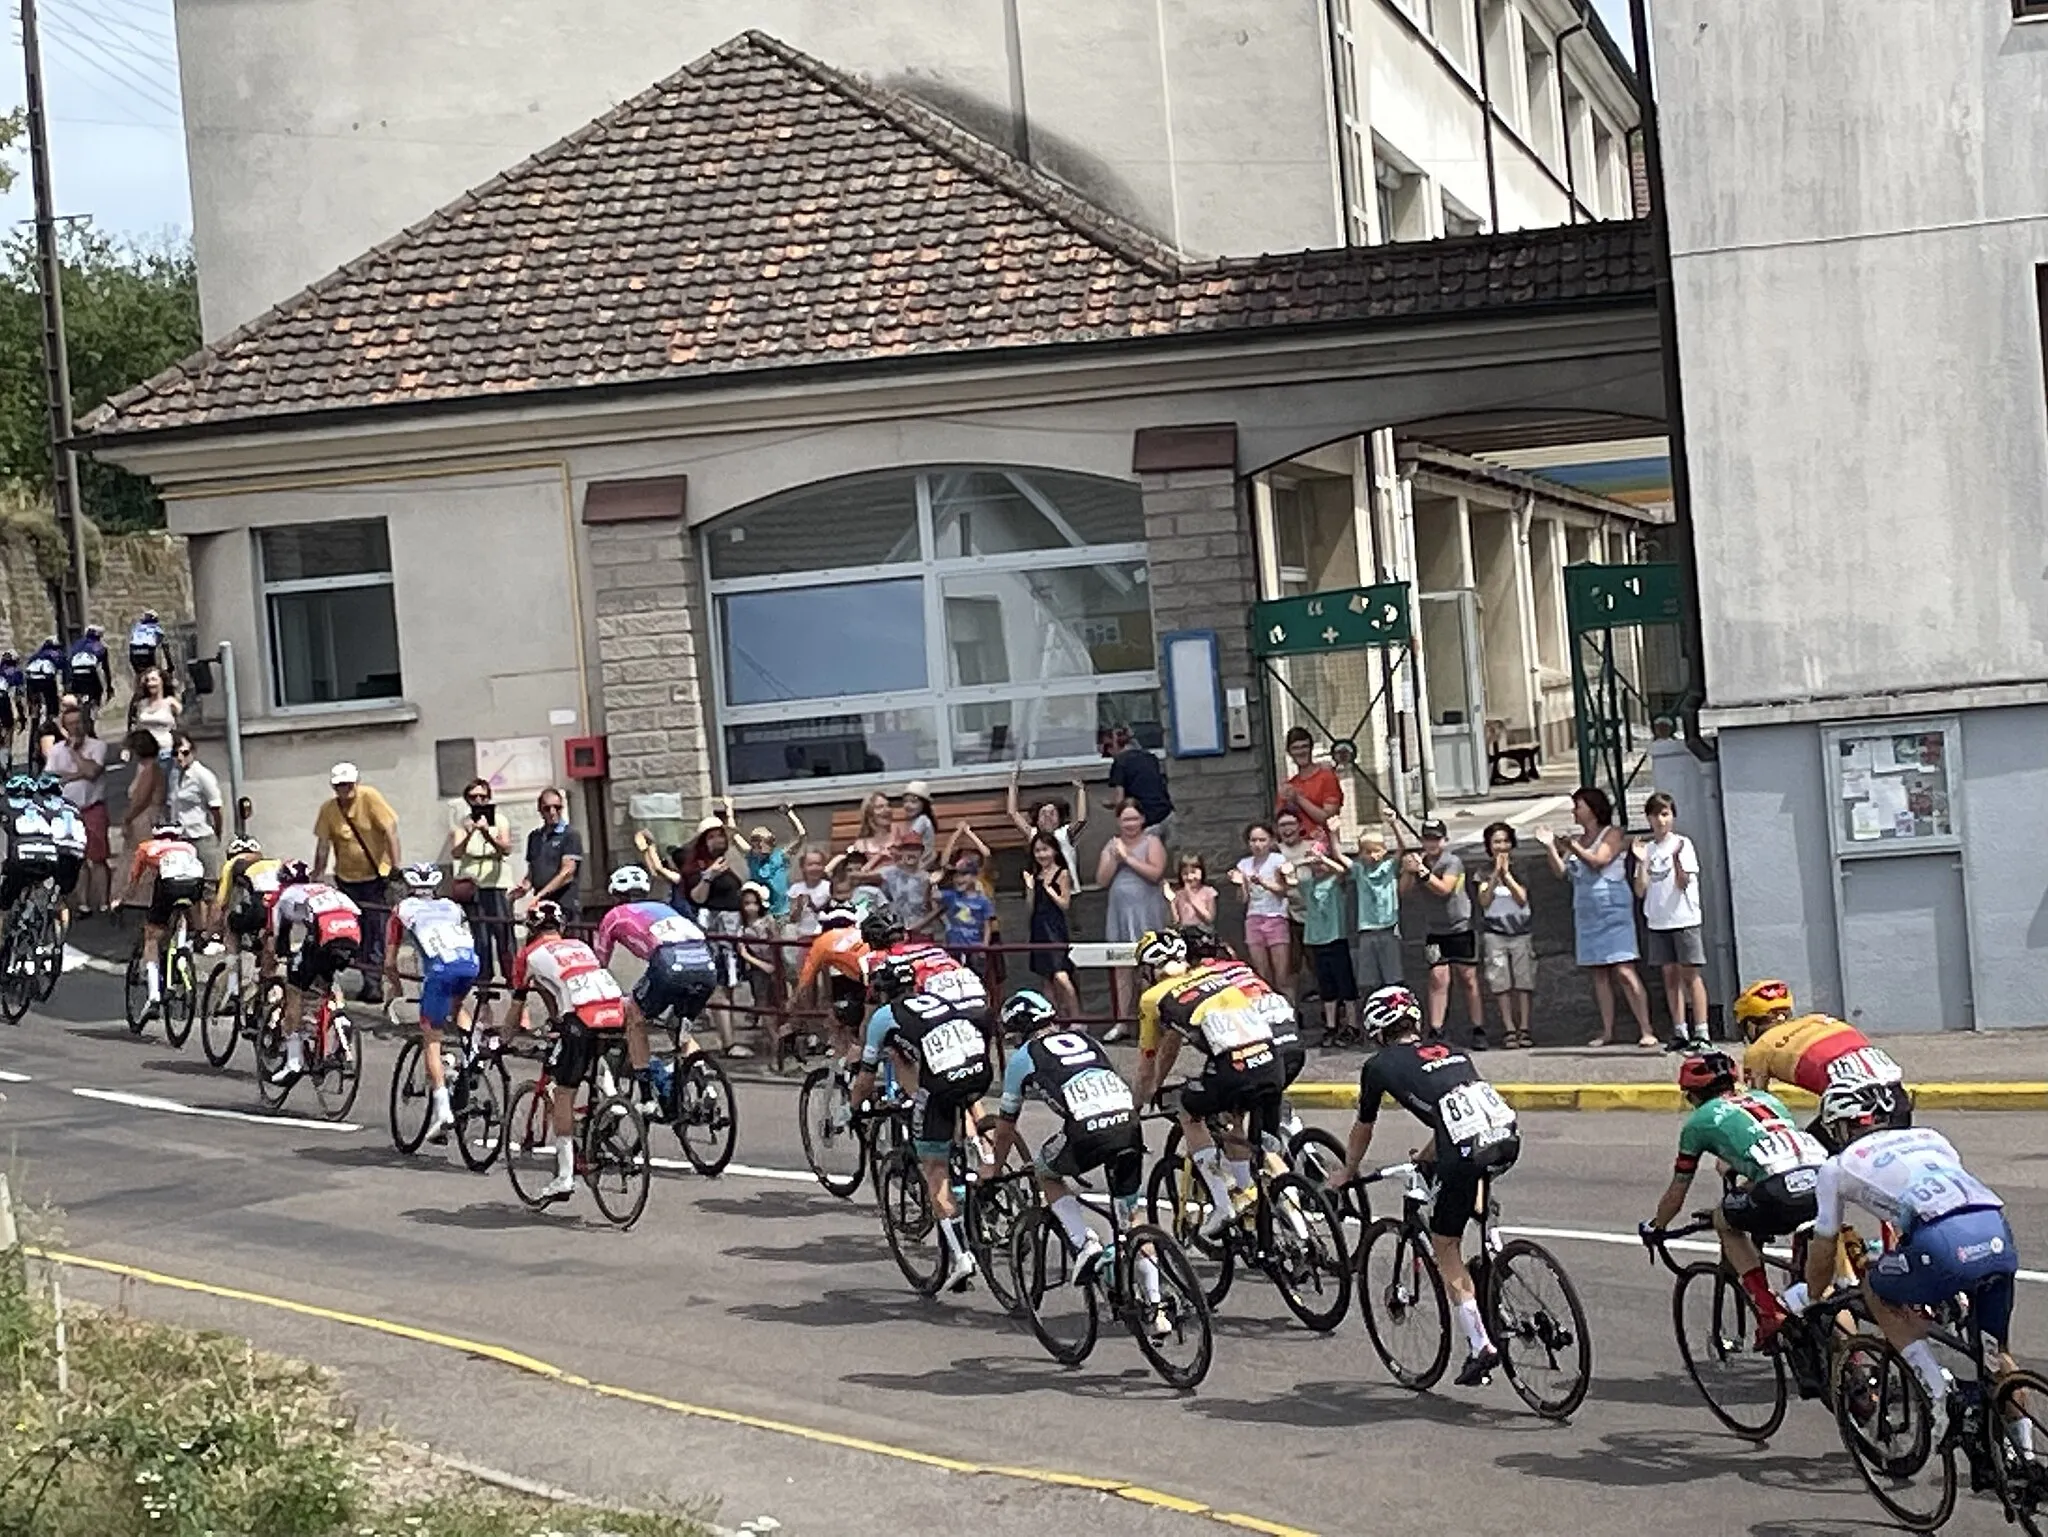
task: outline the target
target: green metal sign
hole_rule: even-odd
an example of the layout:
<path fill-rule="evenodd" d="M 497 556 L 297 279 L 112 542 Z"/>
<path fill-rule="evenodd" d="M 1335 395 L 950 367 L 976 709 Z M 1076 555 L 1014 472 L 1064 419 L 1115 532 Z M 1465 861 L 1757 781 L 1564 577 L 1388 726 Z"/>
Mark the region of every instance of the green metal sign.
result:
<path fill-rule="evenodd" d="M 1391 583 L 1332 591 L 1258 602 L 1252 608 L 1252 644 L 1255 657 L 1309 655 L 1408 644 L 1412 630 L 1408 583 Z"/>
<path fill-rule="evenodd" d="M 1680 567 L 1674 563 L 1649 563 L 1629 565 L 1576 564 L 1565 567 L 1568 624 L 1574 635 L 1611 628 L 1678 623 L 1681 615 Z"/>

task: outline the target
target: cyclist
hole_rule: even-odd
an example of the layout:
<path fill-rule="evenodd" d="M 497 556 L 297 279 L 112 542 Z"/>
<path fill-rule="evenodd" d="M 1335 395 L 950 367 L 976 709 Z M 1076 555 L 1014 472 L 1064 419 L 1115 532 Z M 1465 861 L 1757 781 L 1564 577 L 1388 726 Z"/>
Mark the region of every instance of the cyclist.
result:
<path fill-rule="evenodd" d="M 148 874 L 154 877 L 144 921 L 143 952 L 148 998 L 142 1022 L 154 1018 L 160 1010 L 162 997 L 161 944 L 177 910 L 193 906 L 202 896 L 204 868 L 201 856 L 176 823 L 159 824 L 148 839 L 136 848 L 129 873 L 131 890 Z"/>
<path fill-rule="evenodd" d="M 1933 1410 L 1929 1445 L 1940 1447 L 1947 1428 L 1949 1382 L 1928 1340 L 1929 1320 L 1921 1311 L 1967 1293 L 1973 1318 L 1990 1344 L 1994 1371 L 2013 1370 L 2007 1349 L 2018 1263 L 2017 1244 L 1999 1196 L 1967 1171 L 1953 1146 L 1932 1128 L 1896 1128 L 1890 1124 L 1891 1100 L 1881 1084 L 1832 1085 L 1822 1099 L 1821 1118 L 1837 1151 L 1817 1170 L 1815 1222 L 1804 1277 L 1810 1295 L 1821 1298 L 1833 1277 L 1847 1205 L 1861 1206 L 1883 1222 L 1887 1245 L 1867 1270 L 1862 1289 L 1874 1322 L 1919 1378 Z M 2030 1437 L 2024 1419 L 2013 1428 Z"/>
<path fill-rule="evenodd" d="M 595 1035 L 625 1027 L 625 1001 L 617 983 L 585 942 L 564 936 L 565 913 L 558 903 L 544 899 L 534 902 L 526 915 L 528 942 L 515 956 L 510 983 L 516 1009 L 533 990 L 541 993 L 556 1035 L 546 1060 L 550 1102 L 555 1134 L 556 1177 L 540 1194 L 543 1203 L 567 1200 L 575 1189 L 575 1096 L 596 1065 L 601 1050 Z"/>
<path fill-rule="evenodd" d="M 1899 1065 L 1851 1023 L 1820 1013 L 1793 1018 L 1792 994 L 1784 982 L 1769 980 L 1753 984 L 1738 998 L 1734 1011 L 1749 1044 L 1743 1058 L 1744 1077 L 1755 1088 L 1768 1089 L 1774 1081 L 1788 1082 L 1820 1098 L 1834 1085 L 1853 1087 L 1866 1084 L 1881 1087 L 1890 1104 L 1891 1125 L 1904 1128 L 1911 1125 L 1912 1109 Z M 1824 1121 L 1818 1120 L 1809 1129 L 1826 1142 Z"/>
<path fill-rule="evenodd" d="M 703 930 L 668 904 L 653 900 L 651 879 L 642 865 L 624 865 L 613 871 L 608 888 L 617 901 L 601 922 L 592 948 L 600 964 L 608 967 L 619 945 L 642 961 L 646 969 L 626 1002 L 624 1031 L 629 1061 L 635 1078 L 649 1098 L 653 1097 L 648 1073 L 650 1058 L 648 1023 L 674 1012 L 682 1027 L 678 1031 L 678 1049 L 685 1058 L 699 1051 L 690 1028 L 719 985 L 719 972 Z"/>
<path fill-rule="evenodd" d="M 56 852 L 54 877 L 60 897 L 64 899 L 59 915 L 60 934 L 68 933 L 70 921 L 70 897 L 75 890 L 83 869 L 88 837 L 83 818 L 62 794 L 62 782 L 53 775 L 46 773 L 38 779 L 36 793 L 44 811 Z"/>
<path fill-rule="evenodd" d="M 1512 1168 L 1521 1150 L 1516 1114 L 1480 1074 L 1467 1053 L 1438 1040 L 1422 1041 L 1424 1014 L 1420 1001 L 1406 987 L 1392 986 L 1376 990 L 1361 1006 L 1364 1033 L 1381 1047 L 1362 1069 L 1357 1111 L 1338 1185 L 1353 1181 L 1371 1144 L 1381 1104 L 1390 1097 L 1432 1132 L 1431 1141 L 1415 1154 L 1415 1163 L 1433 1172 L 1437 1188 L 1429 1220 L 1432 1251 L 1468 1343 L 1469 1355 L 1456 1380 L 1459 1386 L 1478 1386 L 1499 1364 L 1499 1355 L 1482 1319 L 1474 1285 L 1460 1249 L 1465 1226 L 1481 1211 L 1491 1180 Z"/>
<path fill-rule="evenodd" d="M 979 1177 L 984 1184 L 994 1179 L 1018 1139 L 1016 1124 L 1027 1093 L 1041 1100 L 1059 1115 L 1062 1127 L 1042 1145 L 1034 1161 L 1040 1193 L 1076 1251 L 1075 1278 L 1079 1281 L 1103 1254 L 1102 1242 L 1086 1221 L 1084 1206 L 1069 1181 L 1100 1167 L 1125 1227 L 1135 1212 L 1143 1177 L 1144 1141 L 1132 1088 L 1115 1070 L 1104 1045 L 1085 1030 L 1061 1028 L 1053 1004 L 1037 991 L 1023 990 L 1005 1002 L 998 1019 L 1005 1036 L 1023 1037 L 1007 1060 L 997 1120 Z M 1170 1334 L 1173 1322 L 1162 1310 L 1156 1262 L 1140 1254 L 1135 1267 L 1156 1335 Z"/>
<path fill-rule="evenodd" d="M 848 905 L 834 905 L 819 914 L 819 933 L 813 938 L 800 969 L 797 987 L 799 997 L 805 996 L 822 975 L 828 985 L 829 1033 L 835 1050 L 849 1062 L 858 1049 L 858 1030 L 867 1012 L 867 988 L 864 969 L 867 947 L 859 931 L 860 916 Z"/>
<path fill-rule="evenodd" d="M 138 692 L 142 673 L 154 667 L 162 671 L 167 688 L 172 680 L 171 658 L 158 614 L 152 609 L 146 609 L 131 628 L 128 644 L 130 666 Z"/>
<path fill-rule="evenodd" d="M 57 851 L 54 832 L 38 795 L 36 777 L 23 773 L 11 774 L 4 783 L 4 801 L 0 801 L 0 814 L 4 814 L 6 838 L 5 858 L 0 861 L 0 936 L 4 934 L 20 898 L 57 874 Z"/>
<path fill-rule="evenodd" d="M 1682 1212 L 1701 1158 L 1711 1153 L 1727 1173 L 1727 1189 L 1713 1216 L 1724 1260 L 1733 1269 L 1758 1314 L 1757 1349 L 1765 1348 L 1783 1325 L 1787 1316 L 1763 1269 L 1760 1245 L 1791 1233 L 1814 1218 L 1816 1173 L 1828 1154 L 1813 1136 L 1797 1127 L 1784 1105 L 1768 1092 L 1740 1088 L 1737 1067 L 1729 1053 L 1712 1050 L 1685 1058 L 1679 1069 L 1678 1084 L 1692 1110 L 1681 1127 L 1673 1176 L 1652 1217 L 1638 1229 L 1647 1241 Z"/>
<path fill-rule="evenodd" d="M 50 634 L 27 660 L 23 667 L 32 749 L 35 729 L 42 722 L 56 722 L 59 716 L 62 674 L 66 655 L 56 636 Z"/>
<path fill-rule="evenodd" d="M 480 963 L 466 913 L 456 902 L 439 895 L 443 872 L 433 863 L 414 863 L 402 871 L 408 894 L 392 910 L 386 923 L 383 976 L 387 996 L 398 997 L 400 988 L 397 959 L 400 945 L 410 939 L 421 968 L 419 1015 L 421 1052 L 429 1080 L 431 1104 L 425 1137 L 436 1144 L 444 1141 L 455 1122 L 445 1078 L 440 1034 L 452 1025 L 467 1025 L 466 1001 L 478 978 Z"/>
<path fill-rule="evenodd" d="M 915 1067 L 918 1084 L 912 1103 L 911 1137 L 951 1262 L 944 1284 L 956 1291 L 967 1289 L 977 1269 L 951 1189 L 949 1159 L 960 1134 L 962 1112 L 970 1112 L 993 1082 L 991 1027 L 985 996 L 971 1001 L 954 995 L 960 988 L 937 992 L 922 989 L 918 959 L 908 952 L 873 956 L 869 978 L 878 1005 L 868 1019 L 860 1069 L 850 1090 L 851 1103 L 862 1104 L 870 1096 L 883 1051 L 894 1043 Z M 980 986 L 971 970 L 954 966 Z"/>
<path fill-rule="evenodd" d="M 315 995 L 331 991 L 337 973 L 353 964 L 361 946 L 361 913 L 356 903 L 342 892 L 314 879 L 306 863 L 294 861 L 281 865 L 277 873 L 279 889 L 270 903 L 267 958 L 291 947 L 294 927 L 303 925 L 305 932 L 284 973 L 283 1019 L 290 1023 L 285 1038 L 285 1063 L 271 1077 L 274 1085 L 288 1084 L 304 1072 L 304 1049 L 311 1023 L 308 1007 Z"/>
<path fill-rule="evenodd" d="M 270 905 L 279 890 L 280 862 L 265 856 L 259 840 L 244 835 L 229 842 L 215 894 L 215 907 L 221 914 L 224 934 L 237 953 L 246 945 L 259 941 L 266 928 Z"/>
<path fill-rule="evenodd" d="M 102 629 L 97 625 L 88 625 L 79 639 L 69 650 L 65 660 L 66 678 L 70 693 L 75 694 L 89 721 L 112 692 L 113 681 Z"/>
<path fill-rule="evenodd" d="M 1249 1201 L 1253 1188 L 1250 1149 L 1278 1145 L 1285 1074 L 1276 1038 L 1295 1023 L 1293 1007 L 1243 963 L 1217 956 L 1190 967 L 1187 941 L 1178 930 L 1148 931 L 1135 947 L 1139 995 L 1140 1101 L 1151 1103 L 1177 1058 L 1183 1038 L 1192 1043 L 1206 1060 L 1200 1076 L 1187 1079 L 1180 1091 L 1180 1122 L 1193 1161 L 1213 1200 L 1200 1231 L 1204 1238 L 1217 1238 L 1238 1214 L 1231 1193 L 1233 1179 Z M 1246 1114 L 1244 1140 L 1230 1145 L 1227 1177 L 1224 1153 L 1209 1136 L 1208 1117 Z"/>
<path fill-rule="evenodd" d="M 26 724 L 25 681 L 19 658 L 12 649 L 0 649 L 0 766 L 11 766 L 14 734 Z"/>

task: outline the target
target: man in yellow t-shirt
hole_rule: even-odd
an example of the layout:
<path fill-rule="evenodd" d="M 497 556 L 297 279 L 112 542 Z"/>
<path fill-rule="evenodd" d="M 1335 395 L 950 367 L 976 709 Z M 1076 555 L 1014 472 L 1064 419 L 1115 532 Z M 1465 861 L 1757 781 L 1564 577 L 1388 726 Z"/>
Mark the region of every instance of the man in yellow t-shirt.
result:
<path fill-rule="evenodd" d="M 387 881 L 402 858 L 396 816 L 387 800 L 372 787 L 361 785 L 359 771 L 353 763 L 339 762 L 329 772 L 333 798 L 322 805 L 314 827 L 316 846 L 311 875 L 320 880 L 332 855 L 334 884 L 366 914 L 358 963 L 363 978 L 362 1001 L 374 1004 L 382 1002 L 381 974 L 388 903 Z"/>

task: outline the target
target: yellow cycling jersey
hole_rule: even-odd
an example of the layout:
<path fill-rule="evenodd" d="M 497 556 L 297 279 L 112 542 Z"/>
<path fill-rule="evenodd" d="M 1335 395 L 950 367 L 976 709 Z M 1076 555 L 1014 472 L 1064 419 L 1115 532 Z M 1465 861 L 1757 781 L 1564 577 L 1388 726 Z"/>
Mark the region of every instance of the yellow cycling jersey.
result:
<path fill-rule="evenodd" d="M 1248 966 L 1237 960 L 1215 959 L 1156 981 L 1139 999 L 1139 1046 L 1146 1053 L 1156 1052 L 1164 1029 L 1171 1029 L 1193 1041 L 1212 1057 L 1271 1041 L 1281 1022 L 1292 1022 L 1292 1008 Z"/>
<path fill-rule="evenodd" d="M 257 856 L 241 855 L 223 865 L 214 900 L 218 906 L 225 908 L 238 882 L 257 894 L 267 895 L 277 890 L 277 876 L 281 861 Z"/>
<path fill-rule="evenodd" d="M 1744 1074 L 1754 1085 L 1765 1086 L 1773 1082 L 1786 1082 L 1816 1094 L 1826 1091 L 1830 1064 L 1847 1053 L 1865 1048 L 1870 1044 L 1863 1033 L 1847 1022 L 1824 1014 L 1813 1014 L 1772 1026 L 1747 1048 L 1744 1058 Z"/>

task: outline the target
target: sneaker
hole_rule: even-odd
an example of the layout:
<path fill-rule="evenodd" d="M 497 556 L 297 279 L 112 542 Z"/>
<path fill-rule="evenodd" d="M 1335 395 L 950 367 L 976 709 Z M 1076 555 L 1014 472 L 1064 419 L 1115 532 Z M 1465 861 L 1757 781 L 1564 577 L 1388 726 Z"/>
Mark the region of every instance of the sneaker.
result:
<path fill-rule="evenodd" d="M 1150 1333 L 1154 1339 L 1163 1339 L 1172 1335 L 1176 1328 L 1170 1311 L 1161 1303 L 1152 1307 L 1149 1323 Z"/>
<path fill-rule="evenodd" d="M 978 1269 L 972 1253 L 964 1250 L 954 1254 L 943 1285 L 948 1290 L 960 1293 L 969 1289 Z"/>
<path fill-rule="evenodd" d="M 1474 1051 L 1485 1051 L 1489 1049 L 1489 1043 L 1485 1030 L 1475 1030 L 1470 1049 Z"/>
<path fill-rule="evenodd" d="M 1459 1387 L 1471 1387 L 1483 1384 L 1499 1366 L 1500 1358 L 1497 1350 L 1490 1345 L 1468 1358 L 1455 1380 Z"/>
<path fill-rule="evenodd" d="M 272 1086 L 282 1087 L 294 1082 L 305 1073 L 303 1064 L 294 1064 L 288 1061 L 271 1074 L 268 1080 Z"/>
<path fill-rule="evenodd" d="M 437 1109 L 431 1112 L 425 1135 L 427 1141 L 436 1145 L 444 1144 L 455 1123 L 455 1118 L 451 1109 Z"/>
<path fill-rule="evenodd" d="M 1080 1285 L 1086 1282 L 1095 1267 L 1103 1257 L 1105 1250 L 1099 1236 L 1091 1232 L 1076 1253 L 1072 1268 L 1072 1277 L 1074 1285 Z"/>
<path fill-rule="evenodd" d="M 552 1204 L 567 1200 L 573 1195 L 575 1188 L 575 1179 L 572 1175 L 559 1175 L 542 1190 L 538 1198 L 542 1204 Z"/>
<path fill-rule="evenodd" d="M 1694 1049 L 1692 1044 L 1686 1037 L 1679 1035 L 1667 1040 L 1663 1046 L 1664 1052 L 1672 1054 L 1680 1054 L 1689 1052 Z"/>

